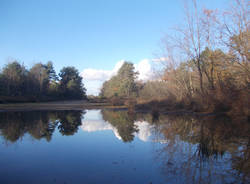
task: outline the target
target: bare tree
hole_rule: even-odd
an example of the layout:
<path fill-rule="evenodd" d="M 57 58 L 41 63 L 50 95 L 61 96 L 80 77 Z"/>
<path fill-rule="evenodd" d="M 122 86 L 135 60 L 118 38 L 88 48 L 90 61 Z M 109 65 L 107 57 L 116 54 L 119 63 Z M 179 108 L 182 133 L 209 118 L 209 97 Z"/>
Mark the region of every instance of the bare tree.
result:
<path fill-rule="evenodd" d="M 185 18 L 184 25 L 178 26 L 180 27 L 175 28 L 176 34 L 177 35 L 171 36 L 168 35 L 164 41 L 167 55 L 168 59 L 169 58 L 168 62 L 175 63 L 179 63 L 175 61 L 178 53 L 179 61 L 191 61 L 194 65 L 198 73 L 199 79 L 199 85 L 201 93 L 204 94 L 204 64 L 201 55 L 203 51 L 206 47 L 210 47 L 210 48 L 214 47 L 214 38 L 216 34 L 213 29 L 214 23 L 216 20 L 214 11 L 205 9 L 202 13 L 199 9 L 196 0 L 192 0 L 192 6 L 189 6 L 187 2 L 184 2 Z M 212 71 L 213 73 L 213 66 Z"/>
<path fill-rule="evenodd" d="M 222 19 L 220 33 L 221 42 L 228 48 L 230 53 L 232 56 L 232 62 L 237 63 L 238 67 L 243 71 L 242 76 L 245 76 L 247 82 L 249 83 L 250 81 L 250 51 L 249 53 L 250 47 L 250 31 L 249 33 L 250 25 L 250 12 L 249 5 L 250 7 L 250 2 L 245 0 L 234 0 L 234 2 L 231 7 L 229 11 L 224 11 L 222 15 Z"/>

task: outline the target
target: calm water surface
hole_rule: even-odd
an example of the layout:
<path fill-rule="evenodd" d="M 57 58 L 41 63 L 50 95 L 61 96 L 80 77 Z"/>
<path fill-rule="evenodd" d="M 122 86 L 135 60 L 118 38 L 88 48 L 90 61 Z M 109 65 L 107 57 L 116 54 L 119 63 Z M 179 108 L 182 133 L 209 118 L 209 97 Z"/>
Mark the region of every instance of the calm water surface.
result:
<path fill-rule="evenodd" d="M 39 183 L 43 184 L 56 183 L 78 184 L 87 183 L 125 183 L 151 184 L 170 183 L 250 183 L 250 125 L 246 122 L 233 121 L 229 118 L 224 116 L 218 117 L 211 116 L 207 117 L 199 117 L 168 115 L 153 117 L 149 114 L 129 113 L 125 111 L 97 110 L 86 110 L 82 111 L 68 111 L 0 112 L 0 184 L 18 183 L 33 184 Z"/>

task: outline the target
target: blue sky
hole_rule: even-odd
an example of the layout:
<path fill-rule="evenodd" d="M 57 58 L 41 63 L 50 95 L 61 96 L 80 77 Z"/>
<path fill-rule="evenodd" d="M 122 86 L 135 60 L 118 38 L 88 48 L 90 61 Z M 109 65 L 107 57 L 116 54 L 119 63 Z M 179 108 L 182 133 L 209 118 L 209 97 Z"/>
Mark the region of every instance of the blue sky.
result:
<path fill-rule="evenodd" d="M 0 0 L 0 64 L 1 68 L 8 60 L 15 58 L 29 67 L 36 62 L 42 62 L 53 61 L 57 73 L 64 66 L 74 66 L 80 71 L 89 68 L 103 70 L 112 70 L 119 60 L 128 60 L 137 63 L 144 59 L 150 59 L 154 58 L 154 53 L 158 52 L 160 40 L 169 30 L 184 19 L 182 0 L 81 0 Z M 201 4 L 205 5 L 210 8 L 221 8 L 228 0 L 209 0 L 211 1 L 200 0 Z"/>

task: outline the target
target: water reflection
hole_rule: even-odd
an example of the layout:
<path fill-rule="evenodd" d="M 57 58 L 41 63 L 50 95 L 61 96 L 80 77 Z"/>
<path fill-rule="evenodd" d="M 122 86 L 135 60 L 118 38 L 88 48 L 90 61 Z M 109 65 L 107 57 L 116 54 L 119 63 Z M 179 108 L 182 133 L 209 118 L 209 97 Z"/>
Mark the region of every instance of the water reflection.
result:
<path fill-rule="evenodd" d="M 0 113 L 0 135 L 7 141 L 11 142 L 15 142 L 20 139 L 27 133 L 37 140 L 44 138 L 49 142 L 51 139 L 56 127 L 57 127 L 62 135 L 72 135 L 77 132 L 78 128 L 81 124 L 85 111 L 59 111 L 55 112 L 37 111 L 30 112 L 16 112 Z"/>
<path fill-rule="evenodd" d="M 114 111 L 102 110 L 103 121 L 104 120 L 108 122 L 114 127 L 115 127 L 120 136 L 124 142 L 129 142 L 133 141 L 134 137 L 134 133 L 138 131 L 137 127 L 134 124 L 136 118 L 136 114 L 134 113 L 130 113 L 126 111 Z"/>
<path fill-rule="evenodd" d="M 81 127 L 83 131 L 89 132 L 93 132 L 100 131 L 111 130 L 114 134 L 117 139 L 122 140 L 122 138 L 119 133 L 117 129 L 113 125 L 108 122 L 104 120 L 103 119 L 101 114 L 101 110 L 90 110 L 92 111 L 87 111 L 85 118 L 82 122 L 82 123 Z"/>
<path fill-rule="evenodd" d="M 92 129 L 92 131 L 109 129 L 113 131 L 117 138 L 121 139 L 125 142 L 131 142 L 136 135 L 140 140 L 145 141 L 158 142 L 162 144 L 159 150 L 155 150 L 157 160 L 162 163 L 162 170 L 168 177 L 167 182 L 182 183 L 183 179 L 187 183 L 245 183 L 250 180 L 250 123 L 233 121 L 228 116 L 218 116 L 200 117 L 168 115 L 161 116 L 156 120 L 151 114 L 130 114 L 126 111 L 114 111 L 102 110 L 103 120 L 94 123 L 88 122 L 96 127 Z M 86 130 L 91 126 L 85 126 L 82 130 Z"/>
<path fill-rule="evenodd" d="M 157 157 L 159 161 L 164 162 L 163 167 L 163 172 L 168 175 L 168 181 L 179 183 L 185 179 L 185 183 L 247 183 L 250 179 L 250 149 L 249 145 L 250 131 L 250 125 L 246 122 L 234 122 L 229 118 L 225 116 L 196 117 L 184 116 L 175 116 L 161 116 L 158 123 L 161 127 L 158 131 L 158 135 L 166 140 L 164 146 L 157 151 Z"/>
<path fill-rule="evenodd" d="M 114 133 L 115 137 L 124 142 L 130 142 L 134 140 L 134 137 L 138 137 L 140 140 L 145 142 L 149 141 L 151 134 L 152 128 L 155 126 L 143 120 L 136 120 L 136 115 L 130 113 L 126 111 L 96 110 L 89 110 L 91 111 L 87 111 L 86 115 L 82 123 L 81 127 L 83 131 L 92 132 L 99 131 L 110 130 Z"/>
<path fill-rule="evenodd" d="M 84 132 L 89 132 L 104 131 L 108 130 L 113 132 L 114 136 L 125 143 L 132 143 L 136 138 L 145 143 L 155 144 L 152 154 L 154 158 L 154 162 L 159 164 L 162 173 L 167 183 L 207 183 L 248 183 L 250 180 L 250 126 L 249 122 L 232 121 L 228 116 L 217 116 L 199 117 L 180 115 L 162 115 L 156 118 L 150 114 L 145 114 L 133 113 L 125 111 L 101 110 L 89 110 L 85 111 L 72 111 L 38 112 L 16 112 L 0 113 L 0 133 L 1 137 L 10 142 L 15 142 L 21 139 L 27 133 L 37 140 L 44 139 L 51 142 L 53 133 L 57 130 L 63 135 L 73 135 L 78 132 L 79 128 Z"/>

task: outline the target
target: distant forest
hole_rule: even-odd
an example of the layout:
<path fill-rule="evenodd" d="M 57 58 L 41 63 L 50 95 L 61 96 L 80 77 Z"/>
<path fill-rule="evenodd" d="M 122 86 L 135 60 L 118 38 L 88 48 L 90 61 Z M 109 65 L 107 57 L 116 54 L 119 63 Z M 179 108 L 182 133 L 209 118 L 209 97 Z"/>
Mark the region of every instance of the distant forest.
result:
<path fill-rule="evenodd" d="M 52 61 L 46 64 L 38 63 L 32 66 L 29 70 L 25 68 L 25 66 L 16 61 L 14 61 L 5 65 L 2 69 L 0 73 L 0 103 L 9 102 L 35 102 L 39 101 L 62 100 L 82 99 L 86 98 L 86 90 L 83 85 L 82 78 L 79 74 L 78 70 L 73 67 L 65 67 L 61 70 L 59 74 L 57 75 L 54 69 Z"/>

